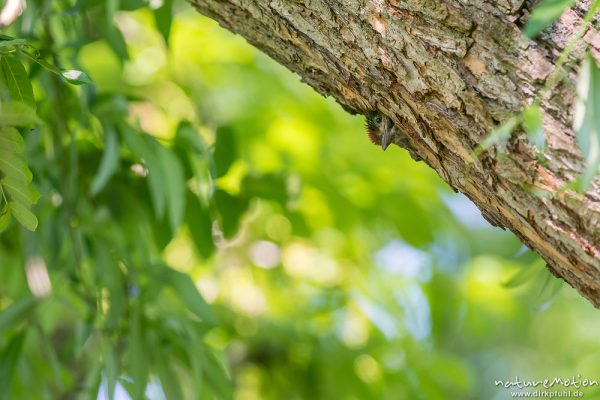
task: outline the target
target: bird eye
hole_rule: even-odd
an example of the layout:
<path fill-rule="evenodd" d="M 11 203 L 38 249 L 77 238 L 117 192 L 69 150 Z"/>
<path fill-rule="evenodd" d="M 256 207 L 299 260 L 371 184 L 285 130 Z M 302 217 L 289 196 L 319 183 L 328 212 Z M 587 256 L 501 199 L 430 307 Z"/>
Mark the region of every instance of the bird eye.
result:
<path fill-rule="evenodd" d="M 382 121 L 382 117 L 380 116 L 376 116 L 375 118 L 375 122 L 378 124 L 380 124 Z"/>

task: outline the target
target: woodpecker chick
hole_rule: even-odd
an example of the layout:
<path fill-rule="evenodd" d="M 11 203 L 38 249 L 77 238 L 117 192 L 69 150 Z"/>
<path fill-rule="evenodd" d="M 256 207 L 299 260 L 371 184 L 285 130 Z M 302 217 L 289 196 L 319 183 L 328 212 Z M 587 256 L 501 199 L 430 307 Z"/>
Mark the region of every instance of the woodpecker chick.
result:
<path fill-rule="evenodd" d="M 390 118 L 378 112 L 371 112 L 366 116 L 368 136 L 373 144 L 377 145 L 381 145 L 382 149 L 385 151 L 392 142 L 393 137 L 397 129 Z"/>
<path fill-rule="evenodd" d="M 405 134 L 398 128 L 390 118 L 376 111 L 374 111 L 366 115 L 366 124 L 368 135 L 372 143 L 380 146 L 385 151 L 390 144 L 394 141 L 402 147 L 407 149 L 412 159 L 418 161 L 423 160 L 416 153 L 408 148 Z"/>

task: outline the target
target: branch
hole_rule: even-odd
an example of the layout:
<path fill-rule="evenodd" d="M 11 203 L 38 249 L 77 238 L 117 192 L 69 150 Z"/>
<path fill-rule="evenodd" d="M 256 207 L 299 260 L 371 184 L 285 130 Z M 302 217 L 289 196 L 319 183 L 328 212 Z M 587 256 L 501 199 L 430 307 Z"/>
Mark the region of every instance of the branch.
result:
<path fill-rule="evenodd" d="M 470 155 L 488 133 L 531 103 L 550 75 L 557 58 L 574 28 L 582 22 L 583 9 L 569 10 L 554 28 L 537 41 L 523 39 L 521 28 L 529 10 L 519 1 L 489 2 L 485 0 L 432 0 L 428 1 L 388 0 L 377 1 L 333 0 L 292 1 L 286 0 L 188 0 L 202 13 L 216 20 L 224 27 L 239 34 L 300 76 L 321 94 L 333 96 L 348 111 L 362 114 L 376 109 L 390 117 L 408 136 L 407 143 L 397 139 L 396 144 L 406 146 L 429 165 L 452 187 L 468 196 L 492 225 L 510 229 L 529 247 L 536 250 L 546 261 L 551 272 L 565 280 L 596 306 L 600 308 L 600 186 L 597 179 L 584 196 L 563 188 L 583 171 L 583 161 L 570 126 L 574 101 L 573 82 L 562 81 L 547 92 L 541 102 L 544 130 L 549 149 L 541 158 L 523 132 L 514 133 L 505 152 L 492 147 L 474 160 Z M 596 31 L 588 31 L 584 37 L 597 52 Z"/>

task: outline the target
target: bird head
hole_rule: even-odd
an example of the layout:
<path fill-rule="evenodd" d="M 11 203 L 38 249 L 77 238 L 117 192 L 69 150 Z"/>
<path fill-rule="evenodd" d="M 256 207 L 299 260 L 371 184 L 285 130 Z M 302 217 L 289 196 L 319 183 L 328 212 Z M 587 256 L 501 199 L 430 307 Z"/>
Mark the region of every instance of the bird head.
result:
<path fill-rule="evenodd" d="M 385 151 L 392 141 L 392 132 L 394 128 L 394 124 L 390 118 L 378 112 L 371 112 L 366 117 L 367 124 L 366 124 L 368 135 L 372 143 L 376 145 L 381 145 L 382 149 Z"/>

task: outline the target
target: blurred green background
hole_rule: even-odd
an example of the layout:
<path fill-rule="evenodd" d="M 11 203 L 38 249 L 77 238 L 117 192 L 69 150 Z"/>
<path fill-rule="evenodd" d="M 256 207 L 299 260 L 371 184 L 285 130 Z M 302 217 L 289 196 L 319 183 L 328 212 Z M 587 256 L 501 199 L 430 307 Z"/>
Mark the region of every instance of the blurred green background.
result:
<path fill-rule="evenodd" d="M 496 387 L 493 380 L 577 377 L 600 380 L 600 314 L 572 289 L 548 274 L 541 259 L 524 248 L 512 234 L 489 226 L 468 199 L 452 191 L 426 164 L 413 162 L 406 151 L 395 147 L 383 152 L 367 140 L 362 116 L 349 116 L 331 99 L 325 99 L 271 59 L 181 2 L 107 1 L 37 1 L 29 1 L 27 11 L 7 33 L 30 41 L 36 57 L 60 66 L 84 70 L 94 84 L 72 87 L 18 51 L 3 56 L 17 58 L 26 67 L 42 122 L 32 129 L 20 129 L 40 199 L 33 209 L 40 223 L 34 234 L 12 222 L 0 236 L 0 345 L 0 397 L 15 399 L 107 398 L 115 387 L 115 398 L 358 399 L 510 399 L 510 390 Z M 583 390 L 586 398 L 600 398 L 598 386 Z"/>

